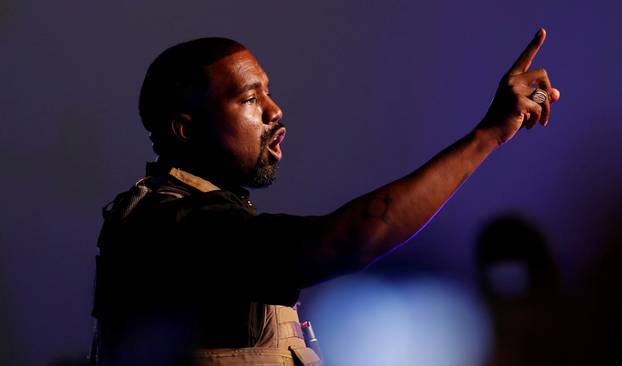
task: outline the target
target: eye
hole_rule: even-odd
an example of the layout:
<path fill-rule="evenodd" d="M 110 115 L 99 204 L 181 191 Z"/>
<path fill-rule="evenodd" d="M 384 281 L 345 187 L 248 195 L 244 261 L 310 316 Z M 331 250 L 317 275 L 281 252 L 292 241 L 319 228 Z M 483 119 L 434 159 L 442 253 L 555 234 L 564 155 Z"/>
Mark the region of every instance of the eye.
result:
<path fill-rule="evenodd" d="M 243 101 L 243 104 L 254 104 L 257 100 L 257 98 L 256 97 L 253 97 L 249 98 Z"/>

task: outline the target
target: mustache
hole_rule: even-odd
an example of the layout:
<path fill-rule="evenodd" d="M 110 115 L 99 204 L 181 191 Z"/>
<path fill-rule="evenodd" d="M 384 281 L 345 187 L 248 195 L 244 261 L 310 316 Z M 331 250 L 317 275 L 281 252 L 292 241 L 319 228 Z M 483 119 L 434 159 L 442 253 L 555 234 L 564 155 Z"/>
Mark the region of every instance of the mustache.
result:
<path fill-rule="evenodd" d="M 261 138 L 261 149 L 266 148 L 267 144 L 275 134 L 276 132 L 277 131 L 285 126 L 282 122 L 277 122 L 272 128 L 262 133 Z"/>

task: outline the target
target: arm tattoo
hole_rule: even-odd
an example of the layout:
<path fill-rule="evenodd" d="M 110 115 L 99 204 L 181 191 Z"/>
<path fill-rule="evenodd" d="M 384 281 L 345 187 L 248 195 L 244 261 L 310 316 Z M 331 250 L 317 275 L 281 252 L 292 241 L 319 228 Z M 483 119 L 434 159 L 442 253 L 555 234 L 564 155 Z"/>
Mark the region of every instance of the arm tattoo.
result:
<path fill-rule="evenodd" d="M 370 201 L 366 211 L 363 215 L 363 217 L 368 218 L 377 218 L 388 224 L 390 220 L 388 213 L 389 209 L 392 199 L 388 194 L 383 196 L 376 196 L 372 197 Z"/>

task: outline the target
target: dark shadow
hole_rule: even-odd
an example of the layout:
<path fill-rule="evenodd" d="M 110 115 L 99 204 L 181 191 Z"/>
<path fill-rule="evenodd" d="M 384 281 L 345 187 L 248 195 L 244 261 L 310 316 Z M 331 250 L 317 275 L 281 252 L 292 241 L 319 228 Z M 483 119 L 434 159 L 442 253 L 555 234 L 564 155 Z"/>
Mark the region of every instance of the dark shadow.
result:
<path fill-rule="evenodd" d="M 618 338 L 622 323 L 622 217 L 619 208 L 610 212 L 610 225 L 607 231 L 605 246 L 599 257 L 589 270 L 587 283 L 581 294 L 581 307 L 577 307 L 576 316 L 580 321 L 573 339 L 573 347 L 579 347 L 589 354 L 592 364 L 603 365 L 622 365 L 622 355 Z"/>
<path fill-rule="evenodd" d="M 0 365 L 11 365 L 15 363 L 15 356 L 14 351 L 16 348 L 15 335 L 12 320 L 13 309 L 11 307 L 11 300 L 12 298 L 4 276 L 4 268 L 2 267 L 0 261 Z M 6 258 L 1 252 L 6 244 L 0 232 L 0 257 Z"/>
<path fill-rule="evenodd" d="M 84 357 L 75 357 L 71 358 L 69 357 L 57 360 L 57 361 L 51 364 L 51 366 L 89 366 L 88 360 L 87 360 L 86 356 L 82 356 Z"/>

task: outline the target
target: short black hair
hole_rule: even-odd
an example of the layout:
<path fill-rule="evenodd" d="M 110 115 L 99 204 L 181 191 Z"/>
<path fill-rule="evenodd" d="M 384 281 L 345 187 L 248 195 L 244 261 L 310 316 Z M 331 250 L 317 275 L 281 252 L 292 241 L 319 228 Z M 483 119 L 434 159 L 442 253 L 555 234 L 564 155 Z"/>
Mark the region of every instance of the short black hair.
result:
<path fill-rule="evenodd" d="M 150 137 L 154 144 L 153 148 L 158 155 L 162 155 L 170 135 L 169 126 L 171 119 L 180 113 L 189 112 L 188 97 L 193 93 L 199 91 L 207 92 L 208 86 L 208 78 L 203 70 L 204 66 L 211 64 L 224 57 L 240 51 L 247 50 L 245 46 L 236 41 L 230 39 L 217 37 L 207 37 L 193 40 L 178 44 L 167 49 L 158 56 L 151 64 L 148 69 L 140 92 L 139 103 L 139 113 L 143 124 L 147 131 L 151 132 Z"/>

